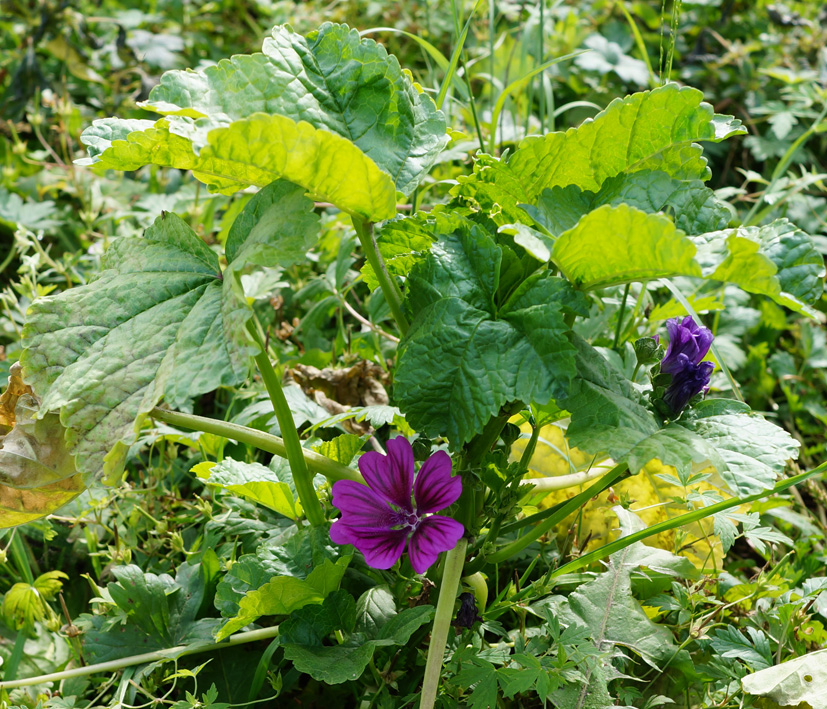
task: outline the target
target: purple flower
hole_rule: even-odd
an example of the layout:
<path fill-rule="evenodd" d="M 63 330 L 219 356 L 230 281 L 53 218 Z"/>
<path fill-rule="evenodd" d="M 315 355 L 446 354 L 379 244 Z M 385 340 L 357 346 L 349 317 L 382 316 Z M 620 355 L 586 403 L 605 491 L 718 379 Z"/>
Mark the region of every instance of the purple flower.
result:
<path fill-rule="evenodd" d="M 401 556 L 407 542 L 412 567 L 417 574 L 423 573 L 437 560 L 439 553 L 453 549 L 464 533 L 464 525 L 448 517 L 432 514 L 453 504 L 462 493 L 461 477 L 451 477 L 451 459 L 443 450 L 431 455 L 422 466 L 414 481 L 415 464 L 411 444 L 403 437 L 397 437 L 387 443 L 388 456 L 373 452 L 365 453 L 359 460 L 359 468 L 368 486 L 352 481 L 337 481 L 333 487 L 333 505 L 342 510 L 342 516 L 331 525 L 330 536 L 335 544 L 352 544 L 362 553 L 370 566 L 380 569 L 390 568 Z"/>
<path fill-rule="evenodd" d="M 661 372 L 672 374 L 682 371 L 687 360 L 698 366 L 706 355 L 714 338 L 712 332 L 708 329 L 695 323 L 692 317 L 688 315 L 682 319 L 676 318 L 668 320 L 666 325 L 670 341 L 664 358 L 661 363 Z"/>
<path fill-rule="evenodd" d="M 706 355 L 714 338 L 710 330 L 695 323 L 690 315 L 682 319 L 676 318 L 667 321 L 667 328 L 670 338 L 669 346 L 659 368 L 661 372 L 671 375 L 672 379 L 662 398 L 672 415 L 677 415 L 682 411 L 693 397 L 700 393 L 708 391 L 710 378 L 714 367 L 714 363 L 701 361 Z"/>

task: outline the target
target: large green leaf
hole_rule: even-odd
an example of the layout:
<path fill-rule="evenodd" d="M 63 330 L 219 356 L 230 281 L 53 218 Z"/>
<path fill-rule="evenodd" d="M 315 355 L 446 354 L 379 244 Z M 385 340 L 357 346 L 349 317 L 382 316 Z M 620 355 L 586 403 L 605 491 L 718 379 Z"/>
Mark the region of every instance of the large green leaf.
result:
<path fill-rule="evenodd" d="M 760 227 L 743 227 L 708 233 L 691 238 L 698 248 L 697 260 L 701 265 L 704 277 L 734 283 L 749 292 L 768 295 L 777 302 L 799 312 L 813 316 L 818 316 L 811 306 L 818 302 L 823 290 L 824 262 L 809 236 L 784 218 Z"/>
<path fill-rule="evenodd" d="M 189 395 L 197 395 L 223 384 L 239 383 L 246 373 L 244 349 L 235 322 L 225 326 L 219 304 L 223 291 L 218 257 L 176 215 L 164 214 L 139 238 L 124 238 L 112 243 L 104 258 L 102 271 L 94 282 L 33 302 L 24 331 L 25 350 L 21 359 L 25 377 L 42 397 L 42 411 L 60 411 L 61 421 L 67 428 L 67 442 L 82 473 L 118 472 L 129 444 L 134 441 L 136 422 L 158 402 L 167 387 L 176 386 L 178 378 L 186 381 Z M 187 361 L 187 367 L 173 368 L 174 360 Z"/>
<path fill-rule="evenodd" d="M 253 347 L 248 343 L 245 324 L 251 314 L 237 277 L 248 262 L 275 266 L 293 264 L 318 231 L 318 218 L 312 213 L 313 205 L 299 186 L 281 181 L 267 187 L 248 204 L 242 215 L 244 228 L 232 233 L 230 264 L 222 275 L 218 257 L 179 217 L 165 212 L 140 238 L 117 239 L 104 256 L 101 274 L 92 282 L 34 302 L 24 332 L 23 374 L 42 398 L 42 411 L 60 411 L 61 422 L 68 429 L 66 439 L 80 472 L 94 475 L 120 471 L 127 448 L 135 439 L 135 427 L 163 396 L 172 407 L 186 406 L 191 398 L 221 386 L 240 383 L 246 376 Z"/>
<path fill-rule="evenodd" d="M 587 213 L 570 229 L 562 233 L 553 243 L 551 259 L 568 279 L 584 289 L 597 288 L 615 284 L 677 276 L 701 277 L 736 284 L 747 291 L 768 296 L 777 302 L 799 312 L 814 316 L 812 305 L 819 299 L 822 291 L 823 262 L 810 237 L 783 218 L 765 226 L 722 230 L 688 237 L 667 217 L 642 211 L 622 203 L 616 206 L 604 205 Z"/>
<path fill-rule="evenodd" d="M 319 528 L 305 528 L 291 537 L 283 546 L 263 546 L 254 554 L 242 555 L 218 585 L 215 602 L 222 614 L 228 619 L 216 636 L 220 639 L 228 636 L 264 615 L 288 614 L 306 605 L 320 603 L 337 588 L 352 557 L 339 555 L 338 549 L 331 546 L 326 531 Z"/>
<path fill-rule="evenodd" d="M 143 106 L 162 114 L 207 119 L 218 125 L 249 117 L 253 113 L 277 114 L 327 130 L 351 141 L 385 172 L 391 175 L 398 190 L 407 195 L 417 186 L 447 141 L 445 119 L 428 96 L 419 93 L 394 56 L 387 55 L 385 48 L 344 25 L 326 23 L 305 38 L 285 26 L 277 26 L 263 45 L 263 53 L 233 56 L 201 71 L 172 71 L 165 73 Z"/>
<path fill-rule="evenodd" d="M 631 383 L 601 355 L 582 340 L 577 337 L 577 377 L 573 383 L 570 396 L 558 402 L 571 412 L 571 422 L 566 432 L 572 445 L 592 454 L 608 454 L 617 462 L 626 462 L 634 474 L 654 458 L 688 473 L 694 465 L 709 465 L 718 472 L 723 483 L 736 494 L 746 495 L 770 488 L 784 469 L 788 460 L 797 456 L 798 444 L 786 431 L 770 423 L 740 402 L 721 399 L 710 399 L 685 412 L 679 419 L 663 426 L 647 407 Z"/>
<path fill-rule="evenodd" d="M 416 316 L 403 346 L 395 377 L 395 396 L 412 427 L 431 435 L 447 435 L 455 446 L 471 439 L 508 401 L 547 402 L 551 397 L 564 395 L 575 372 L 573 350 L 564 320 L 564 312 L 585 313 L 585 301 L 562 279 L 553 277 L 544 271 L 530 276 L 514 289 L 507 286 L 510 281 L 506 266 L 518 263 L 513 253 L 497 245 L 483 229 L 468 222 L 435 244 L 426 260 L 414 268 L 410 276 L 408 306 Z"/>
<path fill-rule="evenodd" d="M 217 128 L 214 124 L 200 126 L 190 118 L 163 117 L 151 128 L 127 134 L 127 140 L 117 140 L 89 161 L 105 169 L 135 170 L 144 165 L 153 164 L 189 170 L 212 191 L 230 194 L 250 185 L 262 187 L 282 177 L 299 185 L 317 198 L 329 201 L 347 212 L 376 221 L 395 216 L 396 192 L 392 179 L 350 141 L 326 130 L 280 115 L 253 113 L 248 117 Z M 83 139 L 94 136 L 99 150 L 104 146 L 94 123 L 83 135 Z M 203 147 L 197 148 L 197 141 L 203 141 Z"/>
<path fill-rule="evenodd" d="M 726 226 L 730 213 L 727 208 L 701 180 L 678 180 L 659 170 L 643 170 L 635 172 L 620 174 L 607 179 L 596 193 L 589 190 L 584 190 L 576 185 L 558 186 L 543 190 L 535 207 L 526 205 L 526 209 L 535 221 L 543 226 L 553 235 L 558 235 L 574 227 L 580 219 L 591 211 L 603 205 L 617 206 L 625 204 L 651 214 L 663 212 L 672 217 L 678 229 L 689 234 L 698 234 L 718 230 Z"/>
<path fill-rule="evenodd" d="M 585 626 L 598 650 L 615 654 L 615 647 L 628 648 L 652 667 L 663 667 L 667 662 L 677 669 L 688 660 L 687 653 L 679 650 L 669 629 L 652 621 L 632 593 L 631 571 L 641 566 L 653 568 L 668 565 L 668 574 L 681 575 L 691 567 L 686 559 L 637 543 L 611 556 L 606 570 L 591 581 L 579 587 L 566 598 L 555 596 L 534 606 L 531 610 L 542 616 L 544 606 L 551 609 L 564 625 L 571 626 Z M 588 697 L 593 694 L 605 694 L 605 682 L 599 677 L 594 677 L 592 667 L 586 664 L 582 684 L 569 687 L 556 698 L 565 702 L 562 706 L 578 709 L 593 706 L 612 706 L 609 704 L 593 704 Z M 627 526 L 628 520 L 621 517 L 622 536 L 630 532 Z"/>
<path fill-rule="evenodd" d="M 570 281 L 586 289 L 599 287 L 630 281 L 638 281 L 676 275 L 702 276 L 701 267 L 693 260 L 697 248 L 667 217 L 655 214 L 648 214 L 638 209 L 622 204 L 615 207 L 606 205 L 594 210 L 581 219 L 575 227 L 565 232 L 555 241 L 551 258 Z"/>
<path fill-rule="evenodd" d="M 488 156 L 478 160 L 472 177 L 458 179 L 460 183 L 453 191 L 454 195 L 492 214 L 501 214 L 504 222 L 519 221 L 525 214 L 518 204 L 534 204 L 545 188 L 574 185 L 584 190 L 598 191 L 606 180 L 619 174 L 647 170 L 659 170 L 679 180 L 709 179 L 710 174 L 697 141 L 719 141 L 745 132 L 739 122 L 727 116 L 716 115 L 698 90 L 673 84 L 668 85 L 615 100 L 592 120 L 587 120 L 577 128 L 524 139 L 510 158 L 498 161 Z"/>

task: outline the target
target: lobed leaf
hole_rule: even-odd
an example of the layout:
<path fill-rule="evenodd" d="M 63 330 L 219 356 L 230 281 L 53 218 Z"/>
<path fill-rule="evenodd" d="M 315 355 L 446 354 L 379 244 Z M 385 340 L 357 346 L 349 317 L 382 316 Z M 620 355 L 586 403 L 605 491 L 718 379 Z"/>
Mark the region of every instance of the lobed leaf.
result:
<path fill-rule="evenodd" d="M 291 519 L 296 520 L 302 515 L 301 505 L 295 499 L 288 484 L 280 481 L 274 472 L 265 466 L 258 463 L 247 463 L 226 458 L 212 467 L 206 481 L 211 486 L 219 487 L 235 495 L 249 499 Z"/>
<path fill-rule="evenodd" d="M 812 306 L 822 295 L 823 261 L 809 236 L 784 219 L 759 227 L 745 227 L 687 236 L 666 216 L 647 213 L 621 202 L 618 206 L 604 205 L 589 212 L 553 242 L 549 256 L 566 277 L 581 288 L 592 289 L 623 283 L 678 276 L 698 277 L 736 284 L 746 291 L 767 296 L 791 309 L 814 317 L 818 316 Z M 561 224 L 567 214 L 557 211 L 557 224 Z"/>
<path fill-rule="evenodd" d="M 581 287 L 588 289 L 632 281 L 645 280 L 676 275 L 702 276 L 701 269 L 694 259 L 696 247 L 667 217 L 655 214 L 648 214 L 636 208 L 621 204 L 615 207 L 607 205 L 595 209 L 580 220 L 575 227 L 561 234 L 554 244 L 551 258 L 569 280 Z"/>
<path fill-rule="evenodd" d="M 263 187 L 278 179 L 283 178 L 299 185 L 318 199 L 329 201 L 352 214 L 375 222 L 395 216 L 396 192 L 392 179 L 350 141 L 326 130 L 280 115 L 255 113 L 222 127 L 211 123 L 199 125 L 191 119 L 162 118 L 151 128 L 127 134 L 127 140 L 116 140 L 93 160 L 102 169 L 135 170 L 147 164 L 152 164 L 193 171 L 193 175 L 215 193 L 230 194 L 251 185 Z M 96 122 L 81 136 L 85 143 L 89 137 L 100 138 Z"/>
<path fill-rule="evenodd" d="M 326 23 L 305 38 L 285 26 L 276 26 L 263 45 L 263 53 L 237 55 L 199 71 L 170 71 L 165 73 L 143 106 L 164 115 L 211 119 L 214 124 L 225 125 L 257 113 L 276 114 L 326 130 L 350 141 L 392 178 L 398 191 L 408 195 L 418 185 L 447 141 L 445 119 L 428 96 L 419 92 L 396 58 L 373 40 L 361 38 L 358 32 L 343 25 Z M 196 153 L 203 146 L 194 145 Z"/>
<path fill-rule="evenodd" d="M 552 277 L 546 272 L 535 273 L 506 294 L 499 291 L 506 282 L 506 263 L 517 263 L 514 254 L 497 245 L 483 229 L 469 222 L 435 244 L 426 260 L 414 268 L 410 276 L 408 306 L 417 315 L 404 342 L 395 377 L 395 395 L 411 426 L 429 435 L 447 435 L 455 446 L 470 440 L 508 402 L 520 401 L 546 403 L 551 397 L 564 395 L 575 372 L 574 355 L 563 312 L 583 312 L 584 301 L 563 279 Z"/>
<path fill-rule="evenodd" d="M 662 426 L 627 379 L 602 356 L 581 339 L 576 337 L 578 375 L 573 384 L 570 395 L 558 402 L 572 414 L 567 433 L 570 444 L 590 454 L 609 454 L 617 463 L 626 462 L 634 474 L 655 458 L 683 472 L 690 472 L 694 466 L 710 466 L 718 472 L 723 482 L 735 495 L 747 495 L 770 488 L 784 469 L 788 460 L 797 456 L 798 444 L 786 431 L 770 423 L 740 402 L 721 399 L 706 400 L 687 411 L 677 420 Z"/>
<path fill-rule="evenodd" d="M 533 219 L 555 236 L 574 227 L 584 215 L 603 205 L 616 206 L 624 204 L 650 214 L 662 212 L 671 217 L 678 229 L 688 234 L 698 234 L 723 228 L 729 220 L 730 211 L 701 180 L 678 180 L 659 170 L 643 170 L 635 172 L 619 174 L 606 180 L 597 192 L 582 189 L 576 185 L 558 186 L 543 190 L 535 206 L 525 207 Z"/>
<path fill-rule="evenodd" d="M 616 99 L 593 119 L 587 119 L 579 127 L 538 137 L 526 137 L 511 156 L 498 161 L 486 155 L 477 160 L 473 176 L 459 179 L 459 184 L 452 192 L 455 196 L 492 214 L 502 213 L 503 222 L 519 221 L 525 214 L 519 205 L 535 203 L 545 189 L 573 185 L 585 190 L 597 191 L 606 180 L 619 174 L 650 170 L 659 170 L 678 180 L 707 180 L 710 174 L 697 141 L 721 141 L 731 136 L 746 133 L 739 121 L 727 116 L 716 115 L 699 90 L 668 84 L 652 90 Z"/>
<path fill-rule="evenodd" d="M 225 321 L 220 305 L 224 294 L 218 258 L 178 216 L 165 213 L 139 238 L 124 238 L 112 243 L 104 258 L 102 271 L 94 282 L 33 302 L 24 331 L 23 373 L 43 399 L 42 412 L 60 411 L 60 422 L 67 428 L 66 441 L 80 471 L 90 475 L 115 474 L 121 470 L 128 447 L 135 439 L 136 427 L 166 392 L 172 405 L 221 385 L 240 383 L 247 373 L 247 346 L 242 332 L 245 316 L 236 317 L 244 304 L 232 303 Z"/>

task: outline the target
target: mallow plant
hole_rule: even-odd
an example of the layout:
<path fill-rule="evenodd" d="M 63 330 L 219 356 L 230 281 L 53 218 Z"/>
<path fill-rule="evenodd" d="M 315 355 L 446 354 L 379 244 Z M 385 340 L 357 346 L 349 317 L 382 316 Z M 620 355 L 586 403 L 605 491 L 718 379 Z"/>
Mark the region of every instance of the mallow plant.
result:
<path fill-rule="evenodd" d="M 433 619 L 424 673 L 415 683 L 422 708 L 436 702 L 443 662 L 463 655 L 462 646 L 446 646 L 464 577 L 462 616 L 470 625 L 486 614 L 487 578 L 601 492 L 657 459 L 681 480 L 708 478 L 721 493 L 713 504 L 703 496 L 682 516 L 645 530 L 623 517 L 624 535 L 578 558 L 547 569 L 532 588 L 534 599 L 549 596 L 557 578 L 659 533 L 785 489 L 822 469 L 784 476 L 799 443 L 742 402 L 713 337 L 691 306 L 700 295 L 733 285 L 809 317 L 818 317 L 823 261 L 808 235 L 786 219 L 744 228 L 705 182 L 711 177 L 700 143 L 724 141 L 747 132 L 733 117 L 715 114 L 698 90 L 670 83 L 611 102 L 601 113 L 573 129 L 525 138 L 507 155 L 478 154 L 442 204 L 400 217 L 396 207 L 426 181 L 448 141 L 446 119 L 430 97 L 382 46 L 345 26 L 326 24 L 304 38 L 286 26 L 275 27 L 258 54 L 232 56 L 202 70 L 168 71 L 143 105 L 157 120 L 98 119 L 83 134 L 89 169 L 135 171 L 148 165 L 188 170 L 213 193 L 254 192 L 231 226 L 223 248 L 207 245 L 180 216 L 162 212 L 142 236 L 113 240 L 91 282 L 33 302 L 25 325 L 23 353 L 2 407 L 2 525 L 13 526 L 53 512 L 97 480 L 118 480 L 138 433 L 153 420 L 250 444 L 289 461 L 289 480 L 280 479 L 268 468 L 219 463 L 215 479 L 295 520 L 300 534 L 323 549 L 297 577 L 253 558 L 264 572 L 243 577 L 246 556 L 229 571 L 215 598 L 225 620 L 213 635 L 221 640 L 265 616 L 291 616 L 281 624 L 279 642 L 298 671 L 330 684 L 358 679 L 378 647 L 407 644 L 416 630 Z M 392 364 L 392 404 L 399 408 L 384 452 L 329 457 L 304 446 L 284 392 L 275 338 L 269 338 L 245 297 L 241 276 L 261 268 L 288 267 L 306 260 L 320 233 L 320 208 L 349 214 L 364 260 L 362 279 L 388 305 L 399 342 Z M 348 565 L 358 565 L 379 582 L 395 569 L 408 577 L 426 573 L 438 586 L 436 609 L 419 605 L 362 634 L 335 609 L 354 600 L 340 588 Z M 240 385 L 257 374 L 267 388 L 281 436 L 193 414 L 193 400 L 220 387 Z M 530 477 L 527 470 L 544 425 L 564 425 L 568 443 L 591 457 L 589 469 L 558 477 Z M 647 320 L 640 303 L 657 288 L 672 294 L 675 317 L 664 324 Z M 569 486 L 577 493 L 550 509 L 531 507 L 524 501 Z M 566 677 L 584 692 L 603 670 L 598 662 L 586 673 Z M 528 431 L 521 456 L 510 453 L 519 434 L 514 421 Z M 536 690 L 544 701 L 561 687 L 539 679 Z"/>

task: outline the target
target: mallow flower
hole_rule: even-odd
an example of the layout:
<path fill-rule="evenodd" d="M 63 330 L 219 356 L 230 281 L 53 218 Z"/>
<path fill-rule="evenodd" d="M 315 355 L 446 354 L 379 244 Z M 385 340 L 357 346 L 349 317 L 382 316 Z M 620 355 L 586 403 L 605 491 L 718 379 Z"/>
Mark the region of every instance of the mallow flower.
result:
<path fill-rule="evenodd" d="M 672 375 L 671 382 L 663 395 L 664 402 L 673 415 L 678 415 L 694 396 L 709 389 L 710 376 L 714 368 L 714 363 L 701 361 L 706 355 L 714 338 L 710 330 L 697 324 L 690 315 L 682 318 L 671 318 L 666 324 L 670 340 L 668 348 L 660 366 L 660 372 Z"/>
<path fill-rule="evenodd" d="M 335 544 L 352 544 L 364 555 L 368 565 L 380 569 L 390 568 L 400 559 L 407 543 L 412 567 L 417 574 L 424 573 L 437 559 L 440 553 L 454 548 L 465 532 L 462 524 L 445 516 L 433 514 L 453 504 L 460 496 L 462 489 L 461 477 L 451 477 L 451 458 L 443 451 L 436 452 L 425 461 L 416 476 L 413 452 L 410 443 L 402 436 L 387 442 L 387 456 L 372 451 L 361 455 L 358 466 L 368 486 L 352 481 L 337 481 L 333 486 L 333 504 L 343 515 L 331 525 L 330 536 Z"/>

